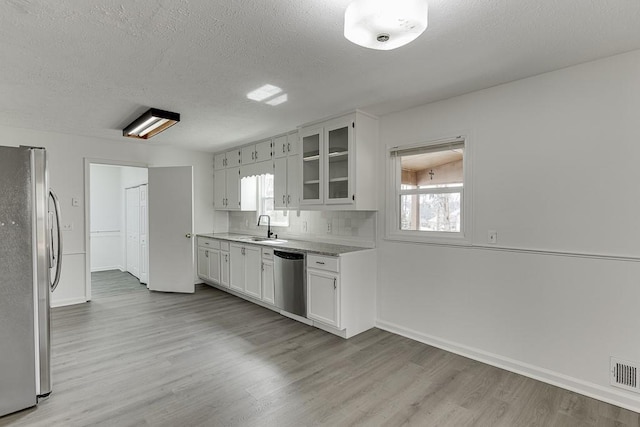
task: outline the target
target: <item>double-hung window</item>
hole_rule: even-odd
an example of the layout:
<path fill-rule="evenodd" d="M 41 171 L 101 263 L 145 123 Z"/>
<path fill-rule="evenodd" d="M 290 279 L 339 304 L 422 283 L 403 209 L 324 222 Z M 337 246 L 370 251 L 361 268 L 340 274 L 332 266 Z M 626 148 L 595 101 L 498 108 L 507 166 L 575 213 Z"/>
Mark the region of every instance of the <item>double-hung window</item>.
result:
<path fill-rule="evenodd" d="M 468 211 L 467 183 L 465 179 L 466 173 L 466 150 L 464 138 L 459 137 L 449 140 L 403 147 L 395 147 L 390 150 L 390 192 L 389 221 L 387 229 L 387 237 L 415 241 L 465 243 L 465 235 Z"/>

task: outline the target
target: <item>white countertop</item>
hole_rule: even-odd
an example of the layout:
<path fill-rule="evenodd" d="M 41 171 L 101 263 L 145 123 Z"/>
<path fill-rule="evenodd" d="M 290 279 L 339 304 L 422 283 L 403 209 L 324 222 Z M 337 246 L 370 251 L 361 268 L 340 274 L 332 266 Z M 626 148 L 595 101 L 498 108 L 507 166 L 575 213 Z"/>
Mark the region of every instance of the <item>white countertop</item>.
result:
<path fill-rule="evenodd" d="M 276 250 L 292 250 L 331 256 L 339 256 L 347 253 L 366 250 L 370 250 L 371 248 L 325 243 L 314 242 L 301 240 L 283 239 L 287 242 L 280 244 L 275 244 L 265 243 L 258 241 L 248 241 L 247 238 L 253 236 L 241 234 L 229 233 L 208 233 L 206 234 L 197 234 L 197 236 L 216 239 L 255 245 L 266 247 L 270 247 Z"/>

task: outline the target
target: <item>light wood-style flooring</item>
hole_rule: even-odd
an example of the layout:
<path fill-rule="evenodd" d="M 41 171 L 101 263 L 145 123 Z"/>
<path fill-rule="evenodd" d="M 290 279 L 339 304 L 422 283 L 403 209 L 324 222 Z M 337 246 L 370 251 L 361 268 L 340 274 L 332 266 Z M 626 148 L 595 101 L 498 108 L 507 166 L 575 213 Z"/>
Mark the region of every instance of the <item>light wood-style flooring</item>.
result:
<path fill-rule="evenodd" d="M 52 315 L 53 369 L 53 394 L 34 408 L 0 418 L 0 426 L 405 426 L 640 426 L 638 414 L 373 328 L 347 341 L 205 285 L 198 286 L 195 295 L 152 293 L 130 276 L 113 271 L 94 275 L 92 303 L 54 309 Z"/>

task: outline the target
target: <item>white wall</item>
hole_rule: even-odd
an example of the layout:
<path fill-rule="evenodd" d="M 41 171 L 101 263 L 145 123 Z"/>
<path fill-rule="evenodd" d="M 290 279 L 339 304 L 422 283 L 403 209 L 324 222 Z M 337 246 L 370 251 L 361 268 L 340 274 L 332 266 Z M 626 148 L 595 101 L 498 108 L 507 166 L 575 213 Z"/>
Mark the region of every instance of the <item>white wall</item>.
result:
<path fill-rule="evenodd" d="M 91 219 L 90 223 L 91 243 L 91 271 L 102 271 L 116 269 L 123 269 L 123 236 L 125 232 L 123 218 L 123 197 L 122 170 L 119 166 L 97 165 L 91 165 L 91 206 L 90 211 Z"/>
<path fill-rule="evenodd" d="M 640 395 L 609 386 L 609 356 L 640 362 L 640 309 L 640 227 L 637 220 L 640 209 L 640 146 L 639 135 L 640 89 L 640 51 L 635 51 L 381 117 L 381 168 L 388 167 L 385 147 L 465 134 L 472 148 L 473 184 L 473 214 L 472 247 L 451 247 L 395 242 L 384 239 L 386 187 L 382 173 L 380 180 L 381 217 L 379 222 L 378 311 L 379 326 L 451 350 L 640 411 Z M 487 246 L 487 230 L 498 230 L 498 246 Z M 565 255 L 561 253 L 598 255 L 593 257 Z"/>
<path fill-rule="evenodd" d="M 0 126 L 0 139 L 3 145 L 24 145 L 43 146 L 48 149 L 50 172 L 50 183 L 57 192 L 61 202 L 63 223 L 73 223 L 73 231 L 63 233 L 64 242 L 63 268 L 60 286 L 52 296 L 52 305 L 62 305 L 85 301 L 85 253 L 84 184 L 84 158 L 147 164 L 151 166 L 181 166 L 190 165 L 194 167 L 194 228 L 196 233 L 209 233 L 214 230 L 213 197 L 213 154 L 154 145 L 154 142 L 135 142 L 128 139 L 121 142 L 88 137 L 5 127 Z M 80 199 L 80 207 L 72 207 L 71 201 L 72 196 Z"/>

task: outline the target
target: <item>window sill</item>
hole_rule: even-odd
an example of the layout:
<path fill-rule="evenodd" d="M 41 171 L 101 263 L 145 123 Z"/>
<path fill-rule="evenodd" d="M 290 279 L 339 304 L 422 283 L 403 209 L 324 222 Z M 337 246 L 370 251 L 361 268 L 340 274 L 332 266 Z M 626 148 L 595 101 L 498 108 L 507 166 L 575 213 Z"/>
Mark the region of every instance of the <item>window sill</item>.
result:
<path fill-rule="evenodd" d="M 385 240 L 402 242 L 440 245 L 471 246 L 471 241 L 461 233 L 455 233 L 455 235 L 451 235 L 448 233 L 426 232 L 394 232 L 385 234 Z"/>

